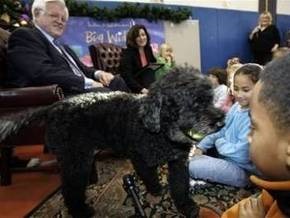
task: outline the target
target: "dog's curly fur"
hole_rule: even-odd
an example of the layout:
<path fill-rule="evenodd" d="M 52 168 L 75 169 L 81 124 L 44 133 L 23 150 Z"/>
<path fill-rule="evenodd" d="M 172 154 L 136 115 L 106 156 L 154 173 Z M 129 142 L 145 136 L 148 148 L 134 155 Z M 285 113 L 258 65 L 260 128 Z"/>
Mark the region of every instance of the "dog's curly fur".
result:
<path fill-rule="evenodd" d="M 63 196 L 70 213 L 75 217 L 87 217 L 91 215 L 90 209 L 85 203 L 85 190 L 88 183 L 94 156 L 94 149 L 111 148 L 118 153 L 128 155 L 137 173 L 143 181 L 148 191 L 155 195 L 159 195 L 162 189 L 158 180 L 157 167 L 168 162 L 171 195 L 178 210 L 188 217 L 195 217 L 198 213 L 198 206 L 189 198 L 188 191 L 189 179 L 187 165 L 187 158 L 189 150 L 193 142 L 185 133 L 192 128 L 207 132 L 212 130 L 216 127 L 216 123 L 223 119 L 223 114 L 212 106 L 212 91 L 209 81 L 196 70 L 188 67 L 177 67 L 160 80 L 152 85 L 148 95 L 138 95 L 116 92 L 100 94 L 96 93 L 84 94 L 63 100 L 47 107 L 34 110 L 12 119 L 8 118 L 1 120 L 0 129 L 0 142 L 13 133 L 17 133 L 19 129 L 35 121 L 45 120 L 47 125 L 46 136 L 46 145 L 55 150 L 61 167 L 62 185 Z"/>

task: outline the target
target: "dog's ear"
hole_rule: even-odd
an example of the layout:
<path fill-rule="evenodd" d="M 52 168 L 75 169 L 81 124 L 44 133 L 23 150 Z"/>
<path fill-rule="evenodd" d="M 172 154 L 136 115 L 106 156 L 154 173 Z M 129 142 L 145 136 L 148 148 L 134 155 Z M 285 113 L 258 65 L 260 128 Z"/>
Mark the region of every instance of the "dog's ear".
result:
<path fill-rule="evenodd" d="M 162 97 L 161 93 L 155 93 L 154 95 L 150 95 L 150 93 L 145 97 L 140 109 L 139 113 L 145 127 L 147 129 L 152 132 L 159 132 L 160 130 L 160 113 L 162 105 Z"/>

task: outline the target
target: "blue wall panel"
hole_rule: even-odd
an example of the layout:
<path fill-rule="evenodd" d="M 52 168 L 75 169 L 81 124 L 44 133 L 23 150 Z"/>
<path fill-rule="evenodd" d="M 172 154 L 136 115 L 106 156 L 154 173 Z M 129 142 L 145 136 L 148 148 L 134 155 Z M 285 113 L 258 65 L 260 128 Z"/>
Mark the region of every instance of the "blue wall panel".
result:
<path fill-rule="evenodd" d="M 281 35 L 282 41 L 282 45 L 285 46 L 286 44 L 286 37 L 285 39 L 287 31 L 290 31 L 290 15 L 278 15 L 276 20 L 277 24 L 278 29 L 279 28 Z"/>
<path fill-rule="evenodd" d="M 209 61 L 211 66 L 217 66 L 219 65 L 218 58 L 217 60 L 218 55 L 217 52 L 219 47 L 218 42 L 218 20 L 216 19 L 217 15 L 217 10 L 213 9 L 209 9 L 193 8 L 192 13 L 192 18 L 198 20 L 199 20 L 200 36 L 201 61 L 201 68 L 204 73 L 209 67 Z"/>
<path fill-rule="evenodd" d="M 249 62 L 251 58 L 249 45 L 248 40 L 248 36 L 253 27 L 256 25 L 257 13 L 251 12 L 234 11 L 226 10 L 218 10 L 218 31 L 219 49 L 218 47 L 219 55 L 219 62 L 224 63 L 227 59 L 231 57 L 236 56 L 240 57 L 243 62 Z"/>
<path fill-rule="evenodd" d="M 251 58 L 248 41 L 248 35 L 251 30 L 251 28 L 255 26 L 258 14 L 253 12 L 248 12 L 216 9 L 204 8 L 192 8 L 192 18 L 199 20 L 200 24 L 201 60 L 202 70 L 205 73 L 209 68 L 218 66 L 225 67 L 226 60 L 231 57 L 236 56 L 240 57 L 242 61 L 247 62 L 251 60 Z"/>

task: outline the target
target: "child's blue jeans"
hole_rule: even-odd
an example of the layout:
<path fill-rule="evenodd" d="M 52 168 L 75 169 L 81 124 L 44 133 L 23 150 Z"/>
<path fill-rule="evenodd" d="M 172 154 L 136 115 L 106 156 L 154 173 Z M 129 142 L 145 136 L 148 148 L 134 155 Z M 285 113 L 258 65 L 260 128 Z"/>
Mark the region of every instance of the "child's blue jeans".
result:
<path fill-rule="evenodd" d="M 211 182 L 215 182 L 227 185 L 238 187 L 246 187 L 249 183 L 249 177 L 247 173 L 244 169 L 233 163 L 223 159 L 211 157 L 206 155 L 196 155 L 190 160 L 189 165 L 189 171 L 191 179 L 198 179 L 207 181 Z"/>

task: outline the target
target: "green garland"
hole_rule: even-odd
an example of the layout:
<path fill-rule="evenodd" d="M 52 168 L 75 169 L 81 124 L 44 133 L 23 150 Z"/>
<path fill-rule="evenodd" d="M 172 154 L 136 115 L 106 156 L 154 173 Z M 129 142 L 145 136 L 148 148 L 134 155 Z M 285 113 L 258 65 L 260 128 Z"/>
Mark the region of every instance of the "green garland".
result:
<path fill-rule="evenodd" d="M 130 3 L 123 3 L 119 6 L 114 9 L 102 8 L 95 6 L 90 6 L 86 3 L 81 3 L 74 0 L 66 0 L 66 3 L 72 16 L 85 16 L 92 17 L 98 20 L 112 21 L 116 21 L 123 18 L 144 18 L 150 21 L 165 20 L 170 21 L 174 23 L 179 23 L 187 19 L 191 16 L 191 11 L 187 8 L 179 8 L 175 10 L 159 6 L 152 6 L 148 4 L 144 4 L 142 5 L 138 3 L 134 4 Z"/>
<path fill-rule="evenodd" d="M 109 21 L 117 21 L 123 18 L 143 18 L 149 21 L 165 20 L 170 21 L 174 23 L 179 23 L 189 18 L 191 14 L 190 8 L 180 8 L 174 9 L 163 7 L 160 5 L 141 4 L 137 3 L 136 4 L 130 3 L 122 3 L 117 7 L 113 9 L 104 8 L 100 8 L 96 6 L 89 6 L 88 3 L 82 3 L 76 0 L 66 0 L 66 3 L 69 10 L 71 16 L 83 16 L 90 17 L 94 18 L 98 20 Z M 13 29 L 19 26 L 28 25 L 30 24 L 30 8 L 32 0 L 28 3 L 24 4 L 22 0 L 1 0 L 0 9 L 0 22 L 1 26 L 6 25 L 8 29 Z"/>

